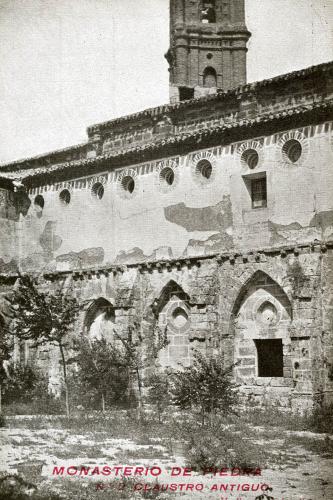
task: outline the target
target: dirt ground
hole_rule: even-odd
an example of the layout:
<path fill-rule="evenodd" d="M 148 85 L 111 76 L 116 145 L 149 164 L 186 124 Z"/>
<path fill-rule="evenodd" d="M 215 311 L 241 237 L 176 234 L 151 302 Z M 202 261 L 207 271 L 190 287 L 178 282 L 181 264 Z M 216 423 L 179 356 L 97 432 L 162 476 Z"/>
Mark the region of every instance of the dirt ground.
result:
<path fill-rule="evenodd" d="M 16 417 L 11 419 L 6 428 L 0 429 L 0 472 L 17 473 L 43 490 L 47 488 L 60 494 L 68 489 L 70 483 L 86 492 L 84 498 L 105 498 L 105 491 L 109 493 L 108 498 L 120 498 L 116 493 L 112 494 L 112 488 L 125 488 L 129 489 L 127 498 L 152 498 L 225 499 L 253 499 L 265 494 L 262 498 L 272 497 L 276 500 L 306 500 L 333 499 L 333 456 L 320 450 L 333 437 L 321 434 L 277 430 L 267 437 L 267 429 L 256 428 L 257 442 L 269 449 L 272 457 L 280 456 L 280 462 L 262 471 L 261 475 L 231 476 L 231 471 L 227 471 L 227 475 L 201 475 L 189 471 L 187 476 L 171 476 L 173 467 L 186 467 L 180 443 L 175 442 L 172 450 L 157 436 L 147 444 L 128 439 L 118 439 L 102 431 L 86 431 L 77 433 L 70 429 L 53 428 L 50 420 L 44 428 L 33 429 L 30 422 L 24 427 L 24 421 Z M 106 465 L 111 467 L 138 466 L 154 468 L 155 475 L 161 468 L 161 473 L 157 477 L 152 475 L 121 478 L 124 469 L 120 470 L 117 479 L 113 472 L 109 477 L 97 473 Z M 71 475 L 82 466 L 90 467 L 88 476 L 68 475 L 61 479 L 53 474 L 55 466 L 59 468 L 63 466 Z M 156 490 L 164 485 L 174 484 L 178 491 L 168 491 L 159 497 Z M 76 492 L 73 498 L 81 499 Z M 155 491 L 150 490 L 155 484 Z M 174 474 L 180 470 L 174 469 Z M 241 491 L 245 488 L 251 491 Z"/>

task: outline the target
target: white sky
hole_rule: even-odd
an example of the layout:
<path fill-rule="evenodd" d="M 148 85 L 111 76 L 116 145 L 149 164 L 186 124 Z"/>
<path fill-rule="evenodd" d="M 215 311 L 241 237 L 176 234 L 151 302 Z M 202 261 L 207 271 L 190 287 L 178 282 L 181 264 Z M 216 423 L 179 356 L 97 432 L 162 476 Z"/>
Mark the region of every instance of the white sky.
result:
<path fill-rule="evenodd" d="M 0 0 L 0 162 L 34 155 L 86 141 L 86 126 L 111 118 L 168 102 L 168 72 L 164 54 L 168 48 L 169 15 L 168 10 L 169 0 Z M 247 24 L 253 35 L 249 44 L 248 63 L 248 81 L 255 81 L 323 62 L 333 59 L 333 0 L 246 0 Z"/>

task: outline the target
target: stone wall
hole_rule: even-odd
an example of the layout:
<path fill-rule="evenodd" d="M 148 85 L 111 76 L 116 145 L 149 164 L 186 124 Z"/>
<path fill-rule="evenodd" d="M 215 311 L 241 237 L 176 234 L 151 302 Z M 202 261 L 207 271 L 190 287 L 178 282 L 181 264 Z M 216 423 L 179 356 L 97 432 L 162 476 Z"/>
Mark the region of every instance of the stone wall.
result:
<path fill-rule="evenodd" d="M 280 251 L 262 251 L 254 255 L 227 256 L 199 259 L 195 258 L 150 266 L 131 266 L 100 272 L 50 275 L 42 284 L 48 290 L 58 283 L 71 284 L 82 307 L 81 313 L 73 335 L 98 335 L 97 328 L 108 339 L 115 333 L 126 337 L 130 325 L 137 324 L 144 339 L 150 343 L 158 328 L 165 332 L 170 343 L 159 355 L 156 365 L 176 367 L 190 364 L 195 349 L 205 353 L 223 352 L 225 367 L 235 363 L 234 378 L 240 385 L 244 403 L 263 405 L 273 403 L 281 407 L 305 411 L 316 402 L 333 401 L 333 342 L 332 323 L 333 317 L 331 284 L 333 264 L 332 248 L 317 244 Z M 52 379 L 57 381 L 55 352 L 50 356 L 45 352 L 38 360 L 45 367 L 52 358 L 50 370 Z"/>

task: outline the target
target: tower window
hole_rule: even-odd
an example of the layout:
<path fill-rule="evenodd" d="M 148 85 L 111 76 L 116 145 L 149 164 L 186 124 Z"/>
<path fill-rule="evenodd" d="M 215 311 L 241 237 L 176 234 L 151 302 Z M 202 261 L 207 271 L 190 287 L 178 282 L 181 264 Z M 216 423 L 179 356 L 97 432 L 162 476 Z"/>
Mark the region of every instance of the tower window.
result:
<path fill-rule="evenodd" d="M 258 377 L 283 377 L 283 348 L 282 339 L 275 339 L 271 340 L 255 340 L 255 342 L 257 353 L 257 357 Z"/>
<path fill-rule="evenodd" d="M 267 188 L 266 173 L 263 177 L 251 179 L 251 189 L 252 209 L 267 207 Z"/>
<path fill-rule="evenodd" d="M 207 88 L 217 87 L 217 75 L 215 69 L 211 67 L 207 67 L 204 72 L 203 79 L 203 86 Z"/>
<path fill-rule="evenodd" d="M 179 99 L 180 101 L 184 101 L 189 100 L 194 98 L 194 88 L 186 87 L 179 87 Z"/>
<path fill-rule="evenodd" d="M 215 23 L 216 21 L 215 1 L 213 0 L 205 0 L 202 2 L 201 19 L 202 23 Z"/>

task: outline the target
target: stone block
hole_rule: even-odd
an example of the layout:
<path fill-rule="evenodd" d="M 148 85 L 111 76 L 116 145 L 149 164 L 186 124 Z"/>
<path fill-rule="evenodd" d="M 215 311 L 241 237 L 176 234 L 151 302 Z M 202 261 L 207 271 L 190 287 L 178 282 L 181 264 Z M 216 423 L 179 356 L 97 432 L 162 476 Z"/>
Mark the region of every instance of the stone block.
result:
<path fill-rule="evenodd" d="M 254 376 L 255 374 L 255 370 L 251 368 L 245 368 L 239 367 L 238 370 L 240 376 L 243 377 L 247 377 Z"/>
<path fill-rule="evenodd" d="M 171 358 L 174 357 L 179 359 L 181 357 L 185 357 L 189 355 L 189 347 L 185 346 L 169 346 L 169 355 Z"/>
<path fill-rule="evenodd" d="M 254 366 L 256 362 L 255 358 L 243 358 L 242 361 L 242 366 Z"/>

